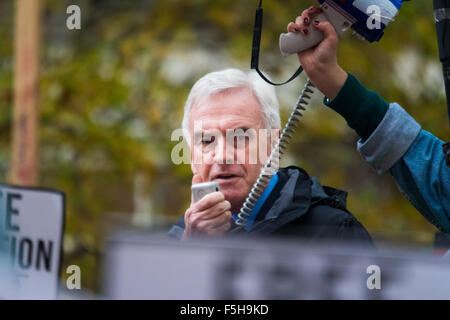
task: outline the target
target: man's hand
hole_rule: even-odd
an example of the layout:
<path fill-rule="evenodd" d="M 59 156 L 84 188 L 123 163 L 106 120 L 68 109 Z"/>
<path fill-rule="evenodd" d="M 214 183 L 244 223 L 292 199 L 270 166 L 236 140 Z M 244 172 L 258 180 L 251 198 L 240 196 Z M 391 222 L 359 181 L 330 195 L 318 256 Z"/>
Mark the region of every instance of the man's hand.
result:
<path fill-rule="evenodd" d="M 207 195 L 197 202 L 195 204 L 191 198 L 191 206 L 187 210 L 184 217 L 185 223 L 185 230 L 182 239 L 184 240 L 190 237 L 198 235 L 215 236 L 223 236 L 230 228 L 232 215 L 230 210 L 232 205 L 226 200 L 221 192 L 214 192 Z M 194 175 L 192 184 L 203 182 L 198 175 Z"/>
<path fill-rule="evenodd" d="M 287 28 L 288 32 L 301 32 L 308 36 L 308 27 L 311 25 L 324 33 L 324 38 L 322 42 L 315 47 L 304 51 L 298 54 L 299 61 L 313 84 L 329 99 L 334 99 L 337 95 L 347 79 L 347 73 L 337 64 L 337 47 L 339 38 L 333 26 L 327 21 L 321 22 L 314 20 L 314 16 L 322 10 L 313 6 L 308 9 L 303 11 L 301 16 L 297 17 L 295 21 L 288 24 Z"/>

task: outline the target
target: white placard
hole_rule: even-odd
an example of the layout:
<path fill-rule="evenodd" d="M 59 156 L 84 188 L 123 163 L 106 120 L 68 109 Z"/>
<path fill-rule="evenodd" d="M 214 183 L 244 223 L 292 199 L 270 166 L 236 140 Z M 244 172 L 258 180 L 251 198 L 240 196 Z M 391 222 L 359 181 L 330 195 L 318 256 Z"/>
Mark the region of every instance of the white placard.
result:
<path fill-rule="evenodd" d="M 233 300 L 300 299 L 450 299 L 450 260 L 410 251 L 393 250 L 389 251 L 379 251 L 350 246 L 340 246 L 329 243 L 322 246 L 305 243 L 298 239 L 280 241 L 273 239 L 213 239 L 184 243 L 143 234 L 123 233 L 110 239 L 104 263 L 104 293 L 107 298 L 116 299 L 173 299 L 178 300 L 217 299 Z"/>
<path fill-rule="evenodd" d="M 0 238 L 2 242 L 2 246 L 8 254 L 3 260 L 7 260 L 7 264 L 12 270 L 15 277 L 15 284 L 18 292 L 0 292 L 4 298 L 33 299 L 57 299 L 58 281 L 60 273 L 62 245 L 64 230 L 65 202 L 65 194 L 59 191 L 39 188 L 27 188 L 0 184 Z"/>

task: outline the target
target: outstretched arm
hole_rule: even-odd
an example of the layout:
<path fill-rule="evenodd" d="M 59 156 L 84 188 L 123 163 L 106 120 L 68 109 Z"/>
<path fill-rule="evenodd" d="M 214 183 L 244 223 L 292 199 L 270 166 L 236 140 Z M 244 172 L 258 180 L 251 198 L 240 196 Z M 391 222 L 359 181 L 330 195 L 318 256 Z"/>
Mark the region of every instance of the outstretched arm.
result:
<path fill-rule="evenodd" d="M 336 111 L 347 120 L 347 124 L 357 132 L 361 139 L 358 143 L 358 149 L 368 163 L 374 167 L 379 173 L 387 171 L 391 173 L 400 189 L 407 199 L 432 223 L 444 232 L 450 233 L 450 170 L 445 163 L 445 158 L 442 148 L 443 142 L 431 134 L 421 129 L 420 125 L 402 108 L 396 103 L 389 104 L 374 91 L 367 90 L 354 76 L 345 72 L 337 63 L 336 52 L 339 39 L 332 25 L 327 22 L 314 22 L 314 15 L 318 8 L 306 10 L 293 22 L 288 25 L 288 32 L 303 32 L 308 24 L 324 32 L 324 40 L 317 46 L 298 54 L 299 60 L 312 83 L 325 95 L 324 104 Z"/>

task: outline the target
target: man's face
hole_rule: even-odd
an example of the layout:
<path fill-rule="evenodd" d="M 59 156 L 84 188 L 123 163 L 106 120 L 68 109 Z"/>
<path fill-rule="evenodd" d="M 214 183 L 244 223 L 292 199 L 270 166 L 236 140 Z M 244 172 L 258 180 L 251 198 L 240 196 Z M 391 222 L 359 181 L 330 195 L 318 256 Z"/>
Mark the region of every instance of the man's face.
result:
<path fill-rule="evenodd" d="M 231 204 L 232 213 L 236 213 L 241 207 L 257 178 L 265 162 L 266 157 L 270 154 L 270 130 L 266 130 L 266 125 L 261 108 L 257 99 L 249 88 L 242 87 L 229 89 L 196 102 L 192 107 L 189 118 L 189 130 L 191 137 L 191 167 L 194 175 L 199 175 L 203 182 L 216 181 L 220 184 L 220 190 Z M 259 145 L 262 145 L 262 155 L 259 154 Z"/>

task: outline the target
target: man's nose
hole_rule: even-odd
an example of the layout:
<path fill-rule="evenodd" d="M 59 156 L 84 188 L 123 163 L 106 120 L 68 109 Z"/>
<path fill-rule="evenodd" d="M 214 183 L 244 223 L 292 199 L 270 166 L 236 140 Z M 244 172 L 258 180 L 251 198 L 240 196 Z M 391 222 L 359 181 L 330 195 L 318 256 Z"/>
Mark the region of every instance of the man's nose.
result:
<path fill-rule="evenodd" d="M 233 164 L 234 162 L 234 148 L 231 146 L 227 145 L 226 141 L 224 137 L 221 137 L 216 145 L 214 149 L 213 162 L 219 164 Z"/>

